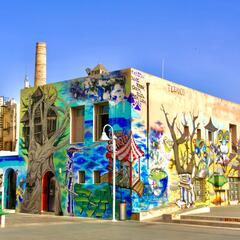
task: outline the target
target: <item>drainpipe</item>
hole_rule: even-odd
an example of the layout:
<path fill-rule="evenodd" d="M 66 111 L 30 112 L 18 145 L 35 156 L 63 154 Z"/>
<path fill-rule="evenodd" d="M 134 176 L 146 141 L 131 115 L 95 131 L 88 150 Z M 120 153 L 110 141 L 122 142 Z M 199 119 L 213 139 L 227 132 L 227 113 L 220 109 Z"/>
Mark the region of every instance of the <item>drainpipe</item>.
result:
<path fill-rule="evenodd" d="M 150 130 L 149 121 L 149 87 L 150 83 L 148 81 L 146 84 L 147 97 L 146 101 L 147 107 L 147 166 L 149 170 L 149 128 Z"/>

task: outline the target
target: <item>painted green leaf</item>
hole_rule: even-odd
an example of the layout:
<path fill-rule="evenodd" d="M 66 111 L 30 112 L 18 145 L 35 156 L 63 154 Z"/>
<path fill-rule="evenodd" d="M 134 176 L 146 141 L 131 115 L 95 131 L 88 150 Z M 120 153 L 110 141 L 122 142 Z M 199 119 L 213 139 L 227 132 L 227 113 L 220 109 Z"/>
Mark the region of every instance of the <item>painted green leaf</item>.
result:
<path fill-rule="evenodd" d="M 78 202 L 87 202 L 90 200 L 86 197 L 84 196 L 81 196 L 77 197 L 75 201 Z"/>
<path fill-rule="evenodd" d="M 107 210 L 106 209 L 106 204 L 102 203 L 99 204 L 99 209 L 103 211 Z"/>
<path fill-rule="evenodd" d="M 93 215 L 94 211 L 95 210 L 89 209 L 85 211 L 87 212 L 86 213 L 88 217 L 91 217 Z"/>
<path fill-rule="evenodd" d="M 76 206 L 75 209 L 75 211 L 80 212 L 78 213 L 82 214 L 83 210 L 84 209 L 79 206 Z"/>
<path fill-rule="evenodd" d="M 76 193 L 79 194 L 85 194 L 86 196 L 90 196 L 91 195 L 91 191 L 87 190 L 89 189 L 84 188 L 79 184 L 75 184 L 74 188 Z"/>
<path fill-rule="evenodd" d="M 100 201 L 100 193 L 98 192 L 94 193 L 96 194 L 91 195 L 90 200 L 91 202 L 95 203 L 99 203 Z"/>
<path fill-rule="evenodd" d="M 104 215 L 104 211 L 97 211 L 95 215 L 97 216 L 95 217 L 102 217 Z"/>

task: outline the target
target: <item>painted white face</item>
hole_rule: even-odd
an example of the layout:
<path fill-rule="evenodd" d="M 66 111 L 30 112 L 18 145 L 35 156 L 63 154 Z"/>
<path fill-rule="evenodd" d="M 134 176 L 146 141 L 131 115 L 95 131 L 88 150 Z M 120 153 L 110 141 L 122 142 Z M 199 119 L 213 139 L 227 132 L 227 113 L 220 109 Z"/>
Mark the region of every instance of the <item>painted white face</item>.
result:
<path fill-rule="evenodd" d="M 220 144 L 220 149 L 223 154 L 227 154 L 228 152 L 229 135 L 229 131 L 220 130 L 218 133 L 218 140 Z"/>
<path fill-rule="evenodd" d="M 220 149 L 223 154 L 228 154 L 228 146 L 226 145 L 220 145 Z"/>
<path fill-rule="evenodd" d="M 159 186 L 158 187 L 159 183 L 157 181 L 149 179 L 149 183 L 153 192 L 153 193 L 155 196 L 159 196 L 161 192 L 161 190 Z"/>

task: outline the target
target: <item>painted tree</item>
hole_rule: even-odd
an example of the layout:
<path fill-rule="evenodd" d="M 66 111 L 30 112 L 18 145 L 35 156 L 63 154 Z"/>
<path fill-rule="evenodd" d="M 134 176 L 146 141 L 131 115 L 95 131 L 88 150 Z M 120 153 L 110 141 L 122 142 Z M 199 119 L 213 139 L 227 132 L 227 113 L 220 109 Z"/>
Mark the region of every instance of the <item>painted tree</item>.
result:
<path fill-rule="evenodd" d="M 199 123 L 197 123 L 198 116 L 193 116 L 195 115 L 191 114 L 191 122 L 192 126 L 191 131 L 187 135 L 184 131 L 184 126 L 188 126 L 188 122 L 187 122 L 185 114 L 183 114 L 184 120 L 182 124 L 182 129 L 176 124 L 177 116 L 178 118 L 177 114 L 172 120 L 173 121 L 170 120 L 169 115 L 166 111 L 163 105 L 162 104 L 161 110 L 163 111 L 168 127 L 170 131 L 173 143 L 174 163 L 176 167 L 178 174 L 183 174 L 185 173 L 192 174 L 196 163 L 195 162 L 195 154 L 193 144 L 193 140 L 196 133 L 197 128 L 199 127 Z M 181 145 L 185 145 L 184 151 L 182 148 L 181 150 Z"/>
<path fill-rule="evenodd" d="M 56 89 L 52 86 L 46 86 L 42 87 L 38 87 L 36 91 L 28 96 L 26 100 L 22 99 L 22 106 L 23 116 L 21 120 L 23 127 L 23 153 L 24 151 L 24 147 L 27 154 L 28 164 L 26 180 L 26 187 L 21 208 L 21 212 L 34 213 L 40 213 L 41 209 L 42 178 L 46 172 L 50 171 L 56 177 L 53 159 L 53 153 L 66 145 L 69 141 L 66 137 L 66 131 L 69 121 L 69 109 L 65 103 L 59 99 Z M 62 210 L 60 201 L 61 197 L 60 186 L 56 178 L 55 195 L 55 214 L 61 214 Z M 56 100 L 60 100 L 62 103 L 61 107 L 55 105 Z"/>

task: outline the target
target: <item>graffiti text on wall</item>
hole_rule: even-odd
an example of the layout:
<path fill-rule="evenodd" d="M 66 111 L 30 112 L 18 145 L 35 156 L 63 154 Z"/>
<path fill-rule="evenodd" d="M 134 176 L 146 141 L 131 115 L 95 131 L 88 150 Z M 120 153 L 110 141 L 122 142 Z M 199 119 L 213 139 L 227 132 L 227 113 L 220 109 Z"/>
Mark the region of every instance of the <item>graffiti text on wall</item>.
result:
<path fill-rule="evenodd" d="M 185 90 L 182 88 L 181 88 L 168 84 L 168 92 L 179 95 L 184 96 L 185 94 Z"/>
<path fill-rule="evenodd" d="M 135 110 L 141 110 L 141 106 L 146 103 L 145 98 L 143 93 L 145 90 L 145 86 L 140 82 L 143 82 L 144 78 L 144 75 L 137 71 L 132 70 L 132 91 L 130 95 L 129 94 L 129 99 L 132 105 Z"/>

